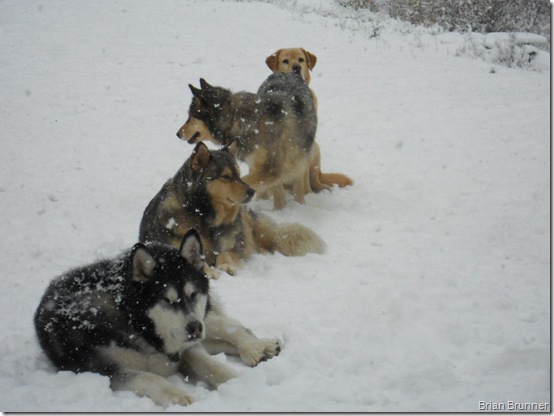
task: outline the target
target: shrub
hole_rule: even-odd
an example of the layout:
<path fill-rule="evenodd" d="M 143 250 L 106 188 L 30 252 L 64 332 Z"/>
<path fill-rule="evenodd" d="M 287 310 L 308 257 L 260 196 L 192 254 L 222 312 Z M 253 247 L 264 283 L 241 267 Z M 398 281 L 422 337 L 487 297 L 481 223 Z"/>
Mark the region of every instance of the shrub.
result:
<path fill-rule="evenodd" d="M 429 26 L 438 25 L 449 31 L 490 33 L 491 32 L 530 32 L 540 34 L 550 39 L 550 4 L 548 0 L 438 0 L 339 0 L 342 5 L 357 9 L 367 9 L 374 12 L 385 12 L 392 17 L 418 25 Z"/>

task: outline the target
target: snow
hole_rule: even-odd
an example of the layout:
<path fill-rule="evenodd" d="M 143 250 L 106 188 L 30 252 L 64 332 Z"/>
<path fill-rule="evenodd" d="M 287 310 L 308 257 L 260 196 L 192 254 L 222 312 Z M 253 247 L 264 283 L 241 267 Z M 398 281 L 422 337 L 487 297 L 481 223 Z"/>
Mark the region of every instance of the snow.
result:
<path fill-rule="evenodd" d="M 5 0 L 0 3 L 0 57 L 2 145 L 0 156 L 0 208 L 4 216 L 0 259 L 2 332 L 0 346 L 0 410 L 13 412 L 68 411 L 152 412 L 164 410 L 130 392 L 111 392 L 108 379 L 97 374 L 56 373 L 40 349 L 32 325 L 33 312 L 50 280 L 68 269 L 117 254 L 136 243 L 139 221 L 148 202 L 193 150 L 174 136 L 186 117 L 191 98 L 188 83 L 198 85 L 198 79 L 236 90 L 255 91 L 269 73 L 264 61 L 269 54 L 282 47 L 302 46 L 318 56 L 311 84 L 319 99 L 318 143 L 321 149 L 323 171 L 347 173 L 355 186 L 307 196 L 306 206 L 290 200 L 283 211 L 273 212 L 270 201 L 253 201 L 252 207 L 280 221 L 296 221 L 311 227 L 327 242 L 327 254 L 292 258 L 276 255 L 255 255 L 235 278 L 225 274 L 212 285 L 229 313 L 261 336 L 277 337 L 285 343 L 281 355 L 251 370 L 233 358 L 217 355 L 241 374 L 215 391 L 171 377 L 197 399 L 188 409 L 171 406 L 167 411 L 317 411 L 322 412 L 479 411 L 479 403 L 550 402 L 550 183 L 550 59 L 523 69 L 471 55 L 467 35 L 420 28 L 371 14 L 354 20 L 355 12 L 328 2 L 265 2 L 116 0 L 109 2 L 61 0 Z"/>
<path fill-rule="evenodd" d="M 498 33 L 489 33 L 486 35 L 485 46 L 490 48 L 495 46 L 496 42 L 500 41 L 503 42 L 509 42 L 511 37 L 518 44 L 547 44 L 548 42 L 545 36 L 534 34 L 521 32 L 513 33 Z"/>

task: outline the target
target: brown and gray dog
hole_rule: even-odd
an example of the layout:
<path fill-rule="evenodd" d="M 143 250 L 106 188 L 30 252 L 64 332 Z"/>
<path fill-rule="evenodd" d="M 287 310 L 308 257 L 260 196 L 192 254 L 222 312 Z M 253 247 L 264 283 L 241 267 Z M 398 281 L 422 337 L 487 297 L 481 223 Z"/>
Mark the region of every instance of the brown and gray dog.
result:
<path fill-rule="evenodd" d="M 249 165 L 249 173 L 242 179 L 259 193 L 264 193 L 273 197 L 274 209 L 282 209 L 286 203 L 286 195 L 284 186 L 290 186 L 296 202 L 304 203 L 304 181 L 305 173 L 309 164 L 317 126 L 317 115 L 312 94 L 304 79 L 297 72 L 283 73 L 279 72 L 270 75 L 261 85 L 256 93 L 244 92 L 233 92 L 227 89 L 210 85 L 204 79 L 200 79 L 200 89 L 190 85 L 193 96 L 187 120 L 177 133 L 178 137 L 192 144 L 198 141 L 209 140 L 219 145 L 227 146 L 233 141 L 237 142 L 237 158 Z"/>
<path fill-rule="evenodd" d="M 146 208 L 140 225 L 139 242 L 158 242 L 178 247 L 184 235 L 191 229 L 197 230 L 203 246 L 207 265 L 227 272 L 235 275 L 243 262 L 254 253 L 265 253 L 277 251 L 287 256 L 302 256 L 308 253 L 323 253 L 325 245 L 318 235 L 309 228 L 297 223 L 286 223 L 278 224 L 266 215 L 254 212 L 245 206 L 252 198 L 254 191 L 240 176 L 239 167 L 236 162 L 236 141 L 222 150 L 211 150 L 203 143 L 199 141 L 190 157 L 172 178 L 168 180 Z M 208 267 L 205 272 L 210 278 L 217 278 L 220 273 Z"/>

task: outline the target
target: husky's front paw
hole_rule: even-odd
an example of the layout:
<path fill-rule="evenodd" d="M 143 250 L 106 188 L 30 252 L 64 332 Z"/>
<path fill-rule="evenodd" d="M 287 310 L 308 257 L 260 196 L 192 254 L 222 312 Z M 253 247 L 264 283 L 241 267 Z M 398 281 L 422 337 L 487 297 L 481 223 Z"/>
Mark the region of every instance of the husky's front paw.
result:
<path fill-rule="evenodd" d="M 184 391 L 172 386 L 167 386 L 162 389 L 156 394 L 151 395 L 151 399 L 157 404 L 165 408 L 171 405 L 187 406 L 193 403 L 194 399 Z"/>
<path fill-rule="evenodd" d="M 281 350 L 281 346 L 278 340 L 274 339 L 258 339 L 260 340 L 253 341 L 239 347 L 239 354 L 244 364 L 254 367 L 261 362 L 266 361 L 278 355 Z"/>
<path fill-rule="evenodd" d="M 281 345 L 277 339 L 261 339 L 260 341 L 264 343 L 265 343 L 264 353 L 267 360 L 274 357 L 278 355 L 281 351 Z"/>

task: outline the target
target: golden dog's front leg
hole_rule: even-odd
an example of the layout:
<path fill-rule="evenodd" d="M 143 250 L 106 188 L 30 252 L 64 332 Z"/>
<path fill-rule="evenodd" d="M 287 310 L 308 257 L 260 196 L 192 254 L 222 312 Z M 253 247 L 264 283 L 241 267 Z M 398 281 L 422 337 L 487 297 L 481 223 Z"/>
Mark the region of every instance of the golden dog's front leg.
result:
<path fill-rule="evenodd" d="M 305 199 L 304 197 L 307 192 L 304 183 L 304 176 L 306 175 L 302 175 L 302 177 L 295 180 L 292 185 L 293 190 L 292 190 L 294 198 L 295 201 L 301 204 L 305 204 Z"/>
<path fill-rule="evenodd" d="M 317 143 L 314 142 L 310 151 L 309 176 L 310 189 L 314 192 L 318 193 L 324 190 L 332 188 L 329 185 L 322 183 L 320 179 L 321 161 L 320 149 Z"/>

